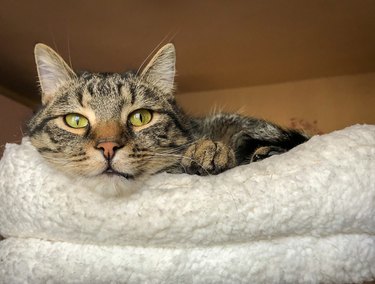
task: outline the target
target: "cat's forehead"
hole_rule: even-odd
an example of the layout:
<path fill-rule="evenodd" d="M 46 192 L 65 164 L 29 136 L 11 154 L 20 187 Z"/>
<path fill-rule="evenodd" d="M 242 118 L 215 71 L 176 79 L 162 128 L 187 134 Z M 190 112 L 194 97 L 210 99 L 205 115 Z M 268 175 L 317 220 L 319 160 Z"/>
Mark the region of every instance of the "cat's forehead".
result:
<path fill-rule="evenodd" d="M 131 74 L 126 74 L 122 75 L 117 73 L 91 73 L 85 72 L 80 77 L 78 81 L 78 87 L 84 91 L 88 91 L 90 96 L 94 99 L 100 99 L 106 96 L 122 96 L 121 88 L 125 85 L 129 85 L 134 83 L 135 79 Z"/>
<path fill-rule="evenodd" d="M 151 85 L 133 73 L 130 72 L 122 74 L 116 73 L 90 73 L 86 72 L 81 75 L 64 89 L 54 104 L 60 108 L 63 104 L 67 106 L 67 112 L 75 112 L 75 109 L 90 109 L 98 118 L 109 119 L 117 118 L 125 111 L 130 111 L 141 108 L 157 108 L 162 109 L 168 107 L 168 100 L 161 99 L 161 94 Z"/>
<path fill-rule="evenodd" d="M 157 91 L 149 84 L 141 78 L 131 72 L 121 74 L 115 73 L 83 74 L 79 88 L 81 89 L 90 105 L 97 107 L 99 107 L 104 104 L 117 104 L 130 105 L 146 103 L 151 100 L 153 103 L 158 102 L 162 102 Z"/>
<path fill-rule="evenodd" d="M 128 85 L 128 84 L 126 79 L 118 74 L 102 73 L 97 74 L 91 73 L 85 73 L 75 81 L 73 83 L 66 93 L 69 99 L 69 106 L 77 107 L 77 109 L 89 109 L 99 117 L 108 118 L 114 118 L 121 110 L 127 101 L 128 93 L 123 86 Z"/>

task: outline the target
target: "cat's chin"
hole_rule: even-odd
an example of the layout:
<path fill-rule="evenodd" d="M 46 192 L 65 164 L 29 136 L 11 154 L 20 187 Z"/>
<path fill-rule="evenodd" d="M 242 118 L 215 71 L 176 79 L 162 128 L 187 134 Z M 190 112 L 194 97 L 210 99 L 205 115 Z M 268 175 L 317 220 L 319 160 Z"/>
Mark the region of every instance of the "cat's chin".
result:
<path fill-rule="evenodd" d="M 90 177 L 82 177 L 76 178 L 76 181 L 85 188 L 95 192 L 105 197 L 120 197 L 127 196 L 131 194 L 136 191 L 139 186 L 140 181 L 130 180 L 118 175 L 101 174 L 96 176 Z"/>

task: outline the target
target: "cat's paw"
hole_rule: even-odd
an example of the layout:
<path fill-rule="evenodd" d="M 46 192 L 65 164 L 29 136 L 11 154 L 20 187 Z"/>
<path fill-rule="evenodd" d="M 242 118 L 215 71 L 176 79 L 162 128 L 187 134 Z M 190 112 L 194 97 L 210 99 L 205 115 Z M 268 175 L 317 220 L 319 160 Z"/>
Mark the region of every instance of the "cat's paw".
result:
<path fill-rule="evenodd" d="M 221 142 L 215 142 L 211 140 L 204 140 L 202 139 L 188 147 L 181 161 L 181 164 L 184 169 L 186 173 L 191 174 L 203 175 L 218 174 L 228 169 L 232 168 L 236 165 L 236 161 L 234 151 L 230 148 Z"/>
<path fill-rule="evenodd" d="M 250 160 L 250 162 L 256 162 L 272 156 L 274 155 L 278 155 L 286 152 L 287 150 L 283 148 L 275 146 L 262 146 L 264 147 L 260 147 L 255 150 Z"/>

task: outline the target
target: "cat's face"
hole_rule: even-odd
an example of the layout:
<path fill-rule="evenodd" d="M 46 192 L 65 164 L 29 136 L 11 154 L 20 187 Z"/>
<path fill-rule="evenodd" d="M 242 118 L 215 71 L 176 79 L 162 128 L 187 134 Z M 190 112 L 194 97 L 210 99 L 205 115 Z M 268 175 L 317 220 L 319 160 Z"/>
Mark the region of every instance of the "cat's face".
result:
<path fill-rule="evenodd" d="M 114 178 L 128 180 L 137 179 L 161 171 L 178 163 L 181 150 L 190 139 L 184 115 L 176 105 L 172 92 L 175 69 L 175 55 L 173 45 L 169 44 L 161 48 L 139 76 L 133 73 L 117 74 L 101 74 L 85 73 L 77 76 L 59 56 L 47 46 L 39 44 L 34 48 L 42 94 L 43 107 L 29 123 L 29 133 L 32 143 L 40 153 L 45 158 L 59 170 L 74 176 L 93 178 Z"/>

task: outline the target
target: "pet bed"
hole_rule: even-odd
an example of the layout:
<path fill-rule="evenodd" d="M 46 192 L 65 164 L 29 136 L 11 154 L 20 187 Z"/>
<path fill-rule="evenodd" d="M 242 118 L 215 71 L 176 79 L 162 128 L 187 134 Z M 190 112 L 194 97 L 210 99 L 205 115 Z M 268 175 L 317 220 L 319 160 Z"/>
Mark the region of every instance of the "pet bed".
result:
<path fill-rule="evenodd" d="M 284 154 L 255 163 L 234 168 L 216 176 L 201 176 L 162 174 L 153 176 L 136 192 L 126 197 L 112 198 L 105 197 L 56 171 L 45 162 L 31 145 L 28 139 L 24 138 L 21 145 L 8 144 L 0 164 L 0 232 L 5 238 L 0 244 L 0 283 L 322 283 L 361 283 L 375 278 L 375 125 L 357 125 L 332 133 L 318 136 Z"/>

